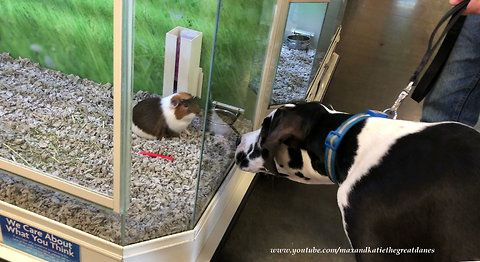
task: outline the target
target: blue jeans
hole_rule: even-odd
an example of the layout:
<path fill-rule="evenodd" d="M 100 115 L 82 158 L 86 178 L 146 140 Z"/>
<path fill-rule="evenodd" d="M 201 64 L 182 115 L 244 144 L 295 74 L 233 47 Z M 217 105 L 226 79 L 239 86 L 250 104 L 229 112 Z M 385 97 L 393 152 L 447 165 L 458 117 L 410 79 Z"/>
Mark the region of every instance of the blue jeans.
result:
<path fill-rule="evenodd" d="M 446 121 L 457 121 L 472 126 L 476 124 L 480 114 L 480 15 L 468 15 L 460 33 L 447 61 L 438 79 L 433 88 L 426 97 L 424 103 L 421 121 L 429 122 Z"/>

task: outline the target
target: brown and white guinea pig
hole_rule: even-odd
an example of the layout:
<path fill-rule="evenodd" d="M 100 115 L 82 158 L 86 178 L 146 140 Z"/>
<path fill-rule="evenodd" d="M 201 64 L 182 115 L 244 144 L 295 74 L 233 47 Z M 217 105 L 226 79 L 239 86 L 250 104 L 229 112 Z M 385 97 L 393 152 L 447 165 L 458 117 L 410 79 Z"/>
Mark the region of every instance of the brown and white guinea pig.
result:
<path fill-rule="evenodd" d="M 143 100 L 134 106 L 133 111 L 133 120 L 132 131 L 138 136 L 149 139 L 160 139 L 164 137 L 171 137 L 178 136 L 191 122 L 200 111 L 200 108 L 189 93 L 177 93 L 163 98 L 157 97 L 153 97 Z"/>

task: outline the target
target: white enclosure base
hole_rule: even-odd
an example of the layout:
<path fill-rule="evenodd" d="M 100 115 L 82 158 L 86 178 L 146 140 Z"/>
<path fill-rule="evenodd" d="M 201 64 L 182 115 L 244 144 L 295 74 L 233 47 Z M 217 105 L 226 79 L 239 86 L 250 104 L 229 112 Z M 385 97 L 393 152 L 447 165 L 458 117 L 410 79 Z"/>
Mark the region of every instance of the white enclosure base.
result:
<path fill-rule="evenodd" d="M 0 257 L 9 261 L 13 261 L 32 262 L 44 262 L 45 260 L 40 259 L 12 248 L 1 243 L 0 244 Z"/>
<path fill-rule="evenodd" d="M 0 200 L 0 215 L 6 216 L 50 233 L 80 245 L 80 258 L 81 262 L 98 261 L 106 262 L 123 261 L 139 261 L 143 262 L 152 261 L 209 261 L 213 255 L 220 241 L 245 194 L 255 174 L 244 172 L 234 167 L 225 180 L 197 224 L 194 229 L 180 233 L 122 247 L 97 237 L 12 205 Z M 32 261 L 43 261 L 11 248 L 0 243 L 0 258 L 18 262 L 18 257 L 26 257 Z M 1 236 L 0 242 L 3 242 Z M 20 261 L 28 261 L 23 259 Z"/>

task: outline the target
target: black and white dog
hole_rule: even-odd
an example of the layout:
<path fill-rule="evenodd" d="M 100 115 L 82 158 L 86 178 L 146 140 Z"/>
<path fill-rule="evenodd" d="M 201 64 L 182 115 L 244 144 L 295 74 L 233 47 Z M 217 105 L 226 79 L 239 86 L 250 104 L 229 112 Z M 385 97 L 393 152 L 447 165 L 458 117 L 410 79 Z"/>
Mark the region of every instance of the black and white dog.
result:
<path fill-rule="evenodd" d="M 357 261 L 456 261 L 480 259 L 480 133 L 469 127 L 454 122 L 432 123 L 422 123 L 373 117 L 362 119 L 350 127 L 337 146 L 335 163 L 328 161 L 325 168 L 326 151 L 330 148 L 325 145 L 326 138 L 332 130 L 337 130 L 351 115 L 331 110 L 319 103 L 291 105 L 275 110 L 264 119 L 261 129 L 243 135 L 236 152 L 236 161 L 242 170 L 256 173 L 260 172 L 281 176 L 302 183 L 313 184 L 332 183 L 327 175 L 327 169 L 332 168 L 339 186 L 337 196 L 338 205 L 342 214 L 344 229 L 353 249 L 372 248 L 389 248 L 406 253 L 413 249 L 430 249 L 431 254 L 356 254 Z"/>

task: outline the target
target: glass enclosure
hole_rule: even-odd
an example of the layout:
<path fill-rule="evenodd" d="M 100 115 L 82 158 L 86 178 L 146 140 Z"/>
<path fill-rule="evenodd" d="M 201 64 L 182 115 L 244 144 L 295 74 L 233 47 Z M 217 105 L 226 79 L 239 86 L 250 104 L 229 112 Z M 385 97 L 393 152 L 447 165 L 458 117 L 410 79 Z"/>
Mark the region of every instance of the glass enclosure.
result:
<path fill-rule="evenodd" d="M 149 0 L 41 0 L 4 0 L 0 6 L 0 200 L 10 203 L 118 244 L 130 244 L 192 229 L 233 166 L 235 143 L 238 135 L 251 130 L 257 113 L 258 98 L 268 53 L 277 0 L 207 0 L 203 1 Z M 147 138 L 131 130 L 137 128 L 148 133 L 144 127 L 136 125 L 135 107 L 143 101 L 155 101 L 167 118 L 168 103 L 177 112 L 173 100 L 184 89 L 196 97 L 200 112 L 191 121 L 185 131 L 180 130 L 175 136 Z M 312 32 L 313 38 L 308 51 L 320 57 L 321 35 L 318 30 L 327 19 L 316 17 L 314 29 L 305 29 L 294 23 L 285 30 Z M 166 88 L 172 88 L 172 98 L 164 101 Z M 322 15 L 328 7 L 324 3 L 316 9 Z M 173 130 L 168 121 L 166 126 Z"/>
<path fill-rule="evenodd" d="M 276 71 L 272 94 L 270 103 L 274 105 L 279 104 L 283 104 L 301 101 L 305 99 L 306 93 L 309 85 L 310 75 L 316 72 L 312 72 L 313 63 L 316 56 L 321 60 L 326 50 L 318 50 L 318 46 L 327 7 L 329 3 L 290 3 L 289 9 Z"/>
<path fill-rule="evenodd" d="M 341 22 L 347 0 L 278 0 L 275 15 L 273 20 L 270 38 L 260 85 L 258 90 L 259 100 L 257 108 L 255 126 L 259 126 L 262 118 L 270 110 L 284 104 L 302 101 L 311 101 L 310 97 L 324 97 L 319 92 L 323 94 L 325 90 L 318 91 L 320 86 L 325 87 L 328 80 L 322 81 L 327 68 L 333 65 L 320 65 L 329 63 L 341 28 Z"/>
<path fill-rule="evenodd" d="M 232 165 L 235 141 L 239 131 L 251 128 L 251 122 L 245 118 L 245 110 L 251 114 L 255 110 L 241 104 L 246 100 L 238 95 L 235 101 L 226 100 L 208 89 L 210 82 L 217 82 L 218 75 L 209 79 L 218 0 L 182 4 L 175 1 L 136 0 L 135 5 L 135 18 L 128 8 L 132 1 L 108 1 L 50 0 L 48 4 L 43 1 L 5 1 L 0 8 L 1 19 L 0 36 L 0 133 L 0 155 L 2 163 L 0 199 L 116 243 L 129 244 L 191 229 L 220 185 Z M 198 93 L 201 112 L 187 128 L 188 134 L 183 132 L 177 137 L 157 139 L 146 139 L 133 134 L 114 143 L 115 121 L 128 130 L 132 107 L 144 99 L 162 95 L 166 46 L 166 33 L 179 26 L 201 32 L 202 38 L 199 66 L 206 75 L 199 80 L 201 88 Z M 128 208 L 122 215 L 110 210 L 115 197 L 114 186 L 116 176 L 131 177 L 129 190 L 119 201 L 130 201 Z M 131 146 L 131 153 L 125 154 L 121 163 L 132 163 L 116 173 L 114 166 L 115 145 L 124 153 Z M 125 46 L 115 47 L 117 37 L 124 46 L 134 41 L 135 47 L 131 63 Z M 134 68 L 134 87 L 128 85 L 129 68 Z M 132 39 L 127 24 L 134 19 L 135 33 Z M 171 157 L 172 160 L 148 156 L 141 153 L 157 154 Z M 122 103 L 119 116 L 115 112 L 115 98 Z M 118 85 L 114 80 L 117 68 L 123 74 Z M 118 23 L 123 30 L 121 35 L 113 33 Z M 83 196 L 92 192 L 104 201 Z M 218 73 L 224 75 L 233 74 L 232 69 Z M 115 69 L 115 57 L 123 64 Z M 234 20 L 244 19 L 241 12 Z M 242 86 L 229 86 L 230 91 Z M 228 58 L 217 57 L 226 63 Z"/>

